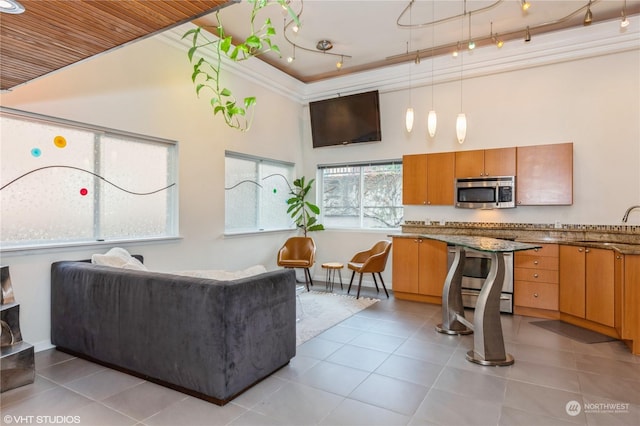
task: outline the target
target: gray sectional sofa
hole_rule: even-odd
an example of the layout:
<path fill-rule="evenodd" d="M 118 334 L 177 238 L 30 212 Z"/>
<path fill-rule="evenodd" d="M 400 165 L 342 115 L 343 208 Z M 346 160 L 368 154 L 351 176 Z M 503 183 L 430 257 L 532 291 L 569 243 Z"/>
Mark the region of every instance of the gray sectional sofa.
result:
<path fill-rule="evenodd" d="M 212 402 L 223 405 L 248 388 L 287 364 L 296 353 L 296 322 L 295 275 L 293 270 L 279 270 L 231 281 L 224 281 L 95 265 L 85 261 L 64 261 L 51 264 L 51 341 L 58 349 L 126 372 Z"/>

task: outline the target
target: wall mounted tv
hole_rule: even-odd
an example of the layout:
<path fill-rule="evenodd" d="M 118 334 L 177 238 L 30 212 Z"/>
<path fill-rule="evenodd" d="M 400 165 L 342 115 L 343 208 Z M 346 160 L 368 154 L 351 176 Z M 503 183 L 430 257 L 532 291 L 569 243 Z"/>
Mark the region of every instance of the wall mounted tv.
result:
<path fill-rule="evenodd" d="M 366 142 L 381 141 L 379 98 L 378 90 L 368 92 L 312 102 L 309 103 L 313 148 L 321 147 Z"/>

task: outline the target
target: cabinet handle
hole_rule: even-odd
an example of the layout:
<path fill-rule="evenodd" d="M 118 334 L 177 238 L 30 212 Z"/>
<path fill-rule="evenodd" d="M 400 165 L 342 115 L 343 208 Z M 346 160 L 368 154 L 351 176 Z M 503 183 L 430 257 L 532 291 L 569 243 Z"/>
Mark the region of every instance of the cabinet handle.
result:
<path fill-rule="evenodd" d="M 538 274 L 536 273 L 534 273 L 533 277 L 536 278 L 538 278 Z"/>
<path fill-rule="evenodd" d="M 430 205 L 431 204 L 430 201 L 426 201 L 428 202 L 425 204 Z"/>
<path fill-rule="evenodd" d="M 591 251 L 589 249 L 585 249 L 585 253 L 589 253 Z"/>
<path fill-rule="evenodd" d="M 536 260 L 532 263 L 534 263 L 534 265 L 538 265 L 539 264 L 538 260 Z"/>
<path fill-rule="evenodd" d="M 580 248 L 579 247 L 578 252 L 583 252 L 583 250 L 584 249 Z"/>
<path fill-rule="evenodd" d="M 537 248 L 535 248 L 534 251 L 537 252 L 540 250 Z"/>
<path fill-rule="evenodd" d="M 539 294 L 538 296 L 538 293 L 535 293 L 533 294 L 534 298 L 538 298 Z"/>
<path fill-rule="evenodd" d="M 619 255 L 617 255 L 616 258 L 617 259 L 619 260 L 623 258 Z"/>

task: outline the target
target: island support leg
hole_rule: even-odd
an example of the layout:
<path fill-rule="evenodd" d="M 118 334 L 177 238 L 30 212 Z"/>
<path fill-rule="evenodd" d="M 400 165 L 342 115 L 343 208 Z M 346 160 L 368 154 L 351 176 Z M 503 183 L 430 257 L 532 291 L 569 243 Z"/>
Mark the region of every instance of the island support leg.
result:
<path fill-rule="evenodd" d="M 500 299 L 505 271 L 504 256 L 502 252 L 491 253 L 491 268 L 477 300 L 474 317 L 474 348 L 467 353 L 466 357 L 469 361 L 483 365 L 500 366 L 510 365 L 514 363 L 513 357 L 506 353 L 503 336 L 500 315 Z"/>
<path fill-rule="evenodd" d="M 442 300 L 442 323 L 436 326 L 436 330 L 441 333 L 455 335 L 464 335 L 473 333 L 473 330 L 464 325 L 458 318 L 464 318 L 464 312 L 461 289 L 462 279 L 465 261 L 465 249 L 461 246 L 455 246 L 455 257 L 447 275 L 443 289 Z"/>

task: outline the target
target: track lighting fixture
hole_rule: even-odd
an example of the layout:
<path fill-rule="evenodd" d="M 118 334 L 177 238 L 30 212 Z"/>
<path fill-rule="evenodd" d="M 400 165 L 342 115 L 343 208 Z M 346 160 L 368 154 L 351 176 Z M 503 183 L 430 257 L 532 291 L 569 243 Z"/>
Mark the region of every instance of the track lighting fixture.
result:
<path fill-rule="evenodd" d="M 529 26 L 526 27 L 525 37 L 524 41 L 526 42 L 530 42 L 531 40 L 531 36 Z"/>
<path fill-rule="evenodd" d="M 455 49 L 452 53 L 453 58 L 454 57 L 457 57 L 459 53 L 461 47 L 460 46 L 460 42 L 458 42 Z"/>
<path fill-rule="evenodd" d="M 591 5 L 591 0 L 589 0 L 586 13 L 583 21 L 583 25 L 586 26 L 590 25 L 592 22 L 593 17 L 592 14 L 590 7 Z"/>
<path fill-rule="evenodd" d="M 287 57 L 287 61 L 288 63 L 292 63 L 295 59 L 295 45 L 293 45 L 293 49 L 292 54 L 291 56 Z"/>
<path fill-rule="evenodd" d="M 629 23 L 629 20 L 627 19 L 626 12 L 626 0 L 624 0 L 623 8 L 621 12 L 622 20 L 621 18 L 620 26 L 621 28 L 625 28 L 628 27 Z"/>
<path fill-rule="evenodd" d="M 521 9 L 526 12 L 530 7 L 530 2 L 526 0 L 521 0 Z"/>
<path fill-rule="evenodd" d="M 493 31 L 493 22 L 491 22 L 490 27 L 491 28 L 490 33 L 491 40 L 498 48 L 502 48 L 504 44 L 504 42 L 503 40 L 498 38 L 498 34 L 494 34 Z"/>
<path fill-rule="evenodd" d="M 340 59 L 336 64 L 336 67 L 339 71 L 342 68 L 343 64 L 344 57 L 342 55 Z"/>
<path fill-rule="evenodd" d="M 420 57 L 419 50 L 418 50 L 415 57 L 414 62 L 416 65 L 420 64 L 421 60 Z"/>
<path fill-rule="evenodd" d="M 469 23 L 468 21 L 469 27 L 469 39 L 468 46 L 469 50 L 473 50 L 476 46 L 471 36 L 471 12 L 469 12 Z"/>

